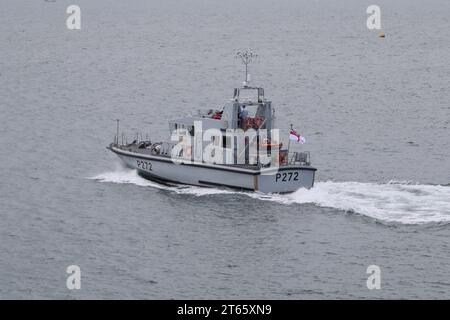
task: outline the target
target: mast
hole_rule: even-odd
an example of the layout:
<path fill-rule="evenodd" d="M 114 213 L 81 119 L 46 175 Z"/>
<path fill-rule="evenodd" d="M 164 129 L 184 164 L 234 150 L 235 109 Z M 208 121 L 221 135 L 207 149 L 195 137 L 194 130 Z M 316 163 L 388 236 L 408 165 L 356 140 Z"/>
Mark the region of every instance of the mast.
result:
<path fill-rule="evenodd" d="M 248 67 L 249 65 L 253 60 L 254 59 L 258 57 L 258 55 L 254 53 L 253 53 L 252 49 L 248 49 L 245 51 L 241 51 L 237 52 L 235 57 L 236 59 L 240 58 L 243 65 L 244 63 L 245 67 L 245 76 L 244 87 L 247 87 L 249 82 L 250 82 L 250 74 L 248 73 L 249 69 Z"/>

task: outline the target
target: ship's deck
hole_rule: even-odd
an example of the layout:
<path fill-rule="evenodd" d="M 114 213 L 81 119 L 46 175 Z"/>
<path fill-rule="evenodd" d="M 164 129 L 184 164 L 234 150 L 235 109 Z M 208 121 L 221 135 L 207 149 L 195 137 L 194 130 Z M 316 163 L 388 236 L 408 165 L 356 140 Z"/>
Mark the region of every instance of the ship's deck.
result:
<path fill-rule="evenodd" d="M 133 143 L 125 145 L 115 144 L 111 144 L 110 148 L 114 147 L 115 148 L 124 151 L 142 155 L 147 156 L 171 160 L 171 156 L 170 153 L 165 153 L 163 152 L 157 153 L 150 147 L 139 147 L 139 143 Z M 239 168 L 258 171 L 265 167 L 261 164 L 222 164 L 220 165 L 232 168 Z M 279 167 L 293 167 L 291 166 L 300 167 L 311 167 L 309 163 L 301 163 L 294 161 L 289 161 L 290 157 L 288 155 L 288 160 L 285 164 L 280 164 Z M 192 159 L 187 159 L 188 162 Z"/>

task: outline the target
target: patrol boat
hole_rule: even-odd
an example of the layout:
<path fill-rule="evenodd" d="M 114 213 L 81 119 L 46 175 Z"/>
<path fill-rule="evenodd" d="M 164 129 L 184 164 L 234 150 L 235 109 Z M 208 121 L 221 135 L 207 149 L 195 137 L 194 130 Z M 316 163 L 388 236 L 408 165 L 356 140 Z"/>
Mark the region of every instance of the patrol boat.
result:
<path fill-rule="evenodd" d="M 248 65 L 256 55 L 250 50 L 244 52 L 238 52 L 237 57 L 241 59 L 246 71 L 245 80 L 242 87 L 234 89 L 233 98 L 220 110 L 212 110 L 195 115 L 169 121 L 171 141 L 153 142 L 149 139 L 139 139 L 139 134 L 132 143 L 124 142 L 124 134 L 119 144 L 119 120 L 117 120 L 117 129 L 114 141 L 107 148 L 119 156 L 126 166 L 137 170 L 138 174 L 145 178 L 169 185 L 192 185 L 208 187 L 221 187 L 268 193 L 284 193 L 293 192 L 301 188 L 313 188 L 316 168 L 311 166 L 309 152 L 290 152 L 290 139 L 286 148 L 281 141 L 279 130 L 274 128 L 275 110 L 271 101 L 265 98 L 263 88 L 249 86 Z"/>

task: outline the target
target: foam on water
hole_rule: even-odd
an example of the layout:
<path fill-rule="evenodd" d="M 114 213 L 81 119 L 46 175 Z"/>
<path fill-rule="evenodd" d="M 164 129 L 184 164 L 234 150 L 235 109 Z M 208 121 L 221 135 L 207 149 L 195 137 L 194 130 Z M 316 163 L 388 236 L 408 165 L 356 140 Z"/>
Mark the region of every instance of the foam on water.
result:
<path fill-rule="evenodd" d="M 348 211 L 352 211 L 377 219 L 389 222 L 397 222 L 407 224 L 417 224 L 443 222 L 450 222 L 450 188 L 445 186 L 413 184 L 392 183 L 392 182 L 384 184 L 353 182 L 336 182 L 329 181 L 325 182 L 318 182 L 312 190 L 300 190 L 288 196 L 291 201 L 297 203 L 313 203 L 320 206 L 334 208 Z"/>
<path fill-rule="evenodd" d="M 162 185 L 145 179 L 139 176 L 135 170 L 122 169 L 104 173 L 92 178 L 104 182 L 133 184 L 138 186 L 151 187 L 168 190 L 178 193 L 199 196 L 218 194 L 240 194 L 266 201 L 272 201 L 287 205 L 292 204 L 304 204 L 309 203 L 324 207 L 334 208 L 339 210 L 355 212 L 381 221 L 408 224 L 441 223 L 450 222 L 450 186 L 412 184 L 407 182 L 390 182 L 385 184 L 354 182 L 337 182 L 331 181 L 317 182 L 311 190 L 301 189 L 291 194 L 282 195 L 276 194 L 269 195 L 258 193 L 244 192 L 213 188 L 207 188 L 191 186 L 175 187 Z"/>
<path fill-rule="evenodd" d="M 152 187 L 160 189 L 169 190 L 177 193 L 184 194 L 189 194 L 197 196 L 200 196 L 216 194 L 232 194 L 237 193 L 231 190 L 212 188 L 207 188 L 192 186 L 182 185 L 176 186 L 172 186 L 166 185 L 151 181 L 142 177 L 138 175 L 136 170 L 122 168 L 115 171 L 106 172 L 96 176 L 89 178 L 103 182 L 117 183 L 124 184 L 133 184 L 138 186 L 147 187 Z"/>

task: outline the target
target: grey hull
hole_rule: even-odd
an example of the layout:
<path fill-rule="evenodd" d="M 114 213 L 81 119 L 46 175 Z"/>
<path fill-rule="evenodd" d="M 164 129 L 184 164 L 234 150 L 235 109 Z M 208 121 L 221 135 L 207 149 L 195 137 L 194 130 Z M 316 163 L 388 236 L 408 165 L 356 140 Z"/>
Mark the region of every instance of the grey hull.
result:
<path fill-rule="evenodd" d="M 211 187 L 223 187 L 247 190 L 252 191 L 259 191 L 265 193 L 283 193 L 292 192 L 302 188 L 309 188 L 313 187 L 316 168 L 308 166 L 285 166 L 278 168 L 249 169 L 236 166 L 224 165 L 217 165 L 202 163 L 174 163 L 169 157 L 158 156 L 136 153 L 113 147 L 108 148 L 118 155 L 127 166 L 137 170 L 139 174 L 145 178 L 161 182 L 202 186 Z"/>

